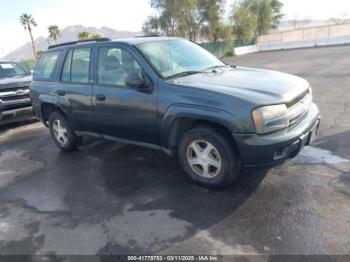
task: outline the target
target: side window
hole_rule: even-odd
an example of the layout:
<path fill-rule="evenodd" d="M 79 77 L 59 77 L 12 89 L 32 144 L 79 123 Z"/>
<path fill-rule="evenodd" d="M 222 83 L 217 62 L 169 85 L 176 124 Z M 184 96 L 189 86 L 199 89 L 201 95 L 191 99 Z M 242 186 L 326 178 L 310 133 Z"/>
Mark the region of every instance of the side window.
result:
<path fill-rule="evenodd" d="M 61 51 L 56 51 L 54 52 L 49 52 L 42 54 L 37 64 L 33 78 L 34 80 L 41 81 L 53 81 L 54 72 L 60 55 Z"/>
<path fill-rule="evenodd" d="M 72 50 L 70 50 L 67 55 L 65 59 L 64 65 L 62 71 L 61 80 L 64 82 L 70 82 L 71 80 L 71 68 L 72 52 L 73 54 Z"/>
<path fill-rule="evenodd" d="M 74 49 L 73 51 L 71 64 L 69 65 L 70 69 L 70 81 L 71 83 L 75 83 L 88 84 L 90 81 L 89 76 L 90 60 L 91 48 L 82 48 L 78 49 Z M 69 68 L 65 69 L 69 71 Z"/>
<path fill-rule="evenodd" d="M 98 51 L 98 63 L 97 67 L 98 83 L 108 85 L 114 85 L 126 87 L 125 82 L 126 77 L 130 74 L 139 74 L 142 78 L 142 72 L 141 68 L 137 62 L 131 54 L 127 51 L 121 48 L 113 47 L 100 47 Z"/>

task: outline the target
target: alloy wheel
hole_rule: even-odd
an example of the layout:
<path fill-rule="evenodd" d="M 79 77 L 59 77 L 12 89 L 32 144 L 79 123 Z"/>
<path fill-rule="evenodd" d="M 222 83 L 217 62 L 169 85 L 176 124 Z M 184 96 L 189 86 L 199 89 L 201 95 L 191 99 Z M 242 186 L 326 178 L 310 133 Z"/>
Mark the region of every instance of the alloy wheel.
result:
<path fill-rule="evenodd" d="M 187 160 L 189 165 L 194 172 L 198 175 L 205 178 L 212 178 L 218 175 L 221 171 L 222 161 L 219 153 L 216 147 L 207 141 L 201 140 L 195 140 L 188 146 L 187 151 Z"/>
<path fill-rule="evenodd" d="M 57 119 L 53 121 L 53 126 L 52 124 L 53 131 L 55 138 L 60 144 L 61 145 L 65 146 L 68 142 L 68 133 L 67 129 L 64 125 L 62 121 L 58 119 Z"/>

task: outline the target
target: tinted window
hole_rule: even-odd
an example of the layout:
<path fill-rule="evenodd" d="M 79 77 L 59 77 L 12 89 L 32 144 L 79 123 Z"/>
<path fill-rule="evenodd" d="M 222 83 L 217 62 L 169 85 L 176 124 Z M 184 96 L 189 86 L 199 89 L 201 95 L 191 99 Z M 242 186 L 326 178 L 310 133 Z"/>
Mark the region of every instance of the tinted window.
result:
<path fill-rule="evenodd" d="M 37 64 L 33 78 L 34 80 L 45 81 L 49 81 L 53 80 L 53 75 L 61 52 L 59 51 L 55 51 L 57 52 L 50 52 L 42 54 Z"/>
<path fill-rule="evenodd" d="M 72 52 L 73 54 L 72 50 L 70 50 L 67 55 L 66 57 L 62 71 L 62 73 L 61 80 L 65 82 L 70 82 L 71 80 L 71 66 Z"/>
<path fill-rule="evenodd" d="M 79 83 L 88 84 L 90 79 L 89 78 L 89 69 L 91 48 L 82 48 L 80 49 L 74 49 L 72 57 L 72 61 L 70 66 L 71 68 L 71 73 L 70 77 L 72 83 Z"/>
<path fill-rule="evenodd" d="M 125 78 L 130 74 L 139 74 L 142 78 L 141 68 L 137 62 L 131 54 L 127 51 L 121 48 L 111 47 L 100 47 L 98 53 L 98 66 L 97 70 L 98 78 L 98 83 L 102 84 L 111 85 L 125 86 Z"/>
<path fill-rule="evenodd" d="M 11 63 L 3 62 L 5 63 L 0 63 L 0 78 L 16 76 L 26 75 L 28 74 L 22 67 L 15 63 Z"/>

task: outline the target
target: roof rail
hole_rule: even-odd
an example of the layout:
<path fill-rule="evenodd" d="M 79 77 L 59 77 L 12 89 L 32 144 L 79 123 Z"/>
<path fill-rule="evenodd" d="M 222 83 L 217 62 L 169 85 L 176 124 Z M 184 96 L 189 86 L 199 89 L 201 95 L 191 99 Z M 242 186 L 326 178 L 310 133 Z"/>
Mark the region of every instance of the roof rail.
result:
<path fill-rule="evenodd" d="M 62 46 L 71 45 L 79 43 L 90 42 L 96 42 L 111 41 L 111 39 L 109 38 L 97 38 L 95 39 L 80 40 L 76 41 L 66 42 L 58 44 L 52 45 L 51 45 L 47 48 L 50 49 Z"/>
<path fill-rule="evenodd" d="M 161 37 L 161 35 L 159 34 L 147 34 L 149 35 L 135 36 L 135 38 L 152 37 Z"/>

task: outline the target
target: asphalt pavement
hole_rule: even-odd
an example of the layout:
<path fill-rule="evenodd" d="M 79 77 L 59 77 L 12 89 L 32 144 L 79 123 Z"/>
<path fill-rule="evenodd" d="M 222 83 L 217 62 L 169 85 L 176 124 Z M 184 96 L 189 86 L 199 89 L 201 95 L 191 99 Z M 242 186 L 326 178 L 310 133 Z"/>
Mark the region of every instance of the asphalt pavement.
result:
<path fill-rule="evenodd" d="M 319 135 L 313 146 L 305 148 L 297 158 L 269 171 L 243 173 L 231 187 L 218 191 L 209 190 L 196 186 L 183 175 L 176 160 L 158 151 L 96 139 L 87 139 L 78 151 L 70 153 L 62 153 L 50 138 L 48 129 L 38 122 L 13 124 L 0 127 L 0 254 L 53 254 L 60 255 L 81 254 L 85 255 L 98 254 L 222 254 L 231 255 L 264 254 L 268 255 L 309 254 L 328 255 L 350 254 L 350 58 L 350 46 L 339 46 L 252 54 L 225 59 L 231 64 L 276 70 L 292 73 L 307 79 L 313 87 L 314 100 L 321 110 L 322 120 Z"/>

